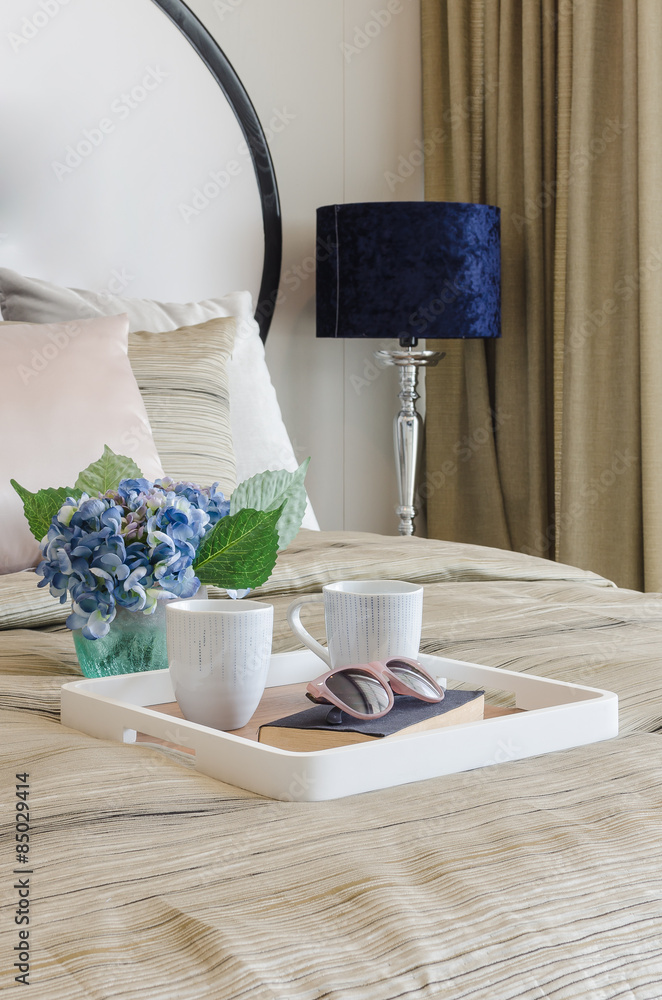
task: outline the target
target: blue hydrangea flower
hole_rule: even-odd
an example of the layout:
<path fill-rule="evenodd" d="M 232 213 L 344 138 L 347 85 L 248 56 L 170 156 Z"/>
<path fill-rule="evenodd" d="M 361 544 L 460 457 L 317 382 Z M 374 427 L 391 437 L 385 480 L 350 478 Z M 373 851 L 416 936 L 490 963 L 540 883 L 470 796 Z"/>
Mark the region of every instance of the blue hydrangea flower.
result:
<path fill-rule="evenodd" d="M 70 597 L 73 610 L 66 623 L 70 629 L 82 629 L 83 636 L 93 640 L 106 635 L 119 607 L 148 614 L 155 611 L 157 599 L 193 597 L 200 585 L 192 566 L 200 541 L 219 519 L 229 513 L 229 503 L 217 488 L 218 484 L 204 489 L 193 483 L 176 483 L 169 478 L 151 482 L 142 478 L 122 480 L 116 489 L 94 498 L 84 494 L 78 499 L 69 497 L 53 518 L 48 532 L 41 544 L 42 559 L 36 571 L 43 578 L 39 586 L 49 586 L 51 594 L 63 603 Z"/>
<path fill-rule="evenodd" d="M 201 488 L 195 484 L 188 482 L 174 483 L 168 479 L 158 480 L 157 483 L 169 488 L 178 495 L 183 495 L 193 504 L 208 514 L 212 528 L 222 517 L 230 513 L 230 500 L 226 500 L 222 492 L 217 489 L 218 482 L 207 488 Z"/>

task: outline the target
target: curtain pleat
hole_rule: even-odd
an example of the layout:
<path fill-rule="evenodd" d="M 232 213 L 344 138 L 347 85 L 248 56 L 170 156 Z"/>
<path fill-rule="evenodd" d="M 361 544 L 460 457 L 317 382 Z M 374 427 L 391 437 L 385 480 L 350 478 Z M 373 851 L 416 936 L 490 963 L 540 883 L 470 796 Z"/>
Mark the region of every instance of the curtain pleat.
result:
<path fill-rule="evenodd" d="M 642 289 L 639 320 L 641 381 L 642 469 L 642 509 L 645 590 L 662 590 L 662 260 L 662 3 L 649 0 L 640 5 L 637 29 L 638 61 L 636 69 L 638 91 L 637 102 L 639 137 L 638 174 L 639 202 L 637 213 L 639 232 L 638 250 Z"/>
<path fill-rule="evenodd" d="M 447 358 L 427 374 L 426 452 L 428 499 L 428 532 L 435 536 L 533 552 L 549 521 L 549 471 L 554 455 L 549 411 L 554 407 L 545 333 L 552 317 L 551 285 L 545 272 L 553 253 L 549 204 L 534 219 L 525 217 L 527 197 L 535 202 L 554 166 L 554 149 L 539 110 L 541 101 L 554 99 L 549 70 L 542 62 L 543 51 L 554 57 L 553 47 L 541 45 L 545 24 L 540 3 L 522 5 L 521 0 L 476 0 L 469 5 L 461 0 L 423 0 L 422 10 L 425 135 L 430 140 L 441 137 L 426 160 L 426 197 L 431 200 L 486 201 L 502 209 L 502 287 L 509 292 L 502 297 L 503 340 L 497 344 L 445 342 Z"/>
<path fill-rule="evenodd" d="M 639 295 L 627 285 L 627 276 L 638 271 L 636 9 L 629 0 L 595 0 L 575 7 L 572 16 L 573 43 L 568 202 L 561 463 L 561 503 L 557 518 L 557 555 L 561 561 L 593 566 L 624 585 L 635 587 L 643 584 L 643 564 L 640 460 Z"/>
<path fill-rule="evenodd" d="M 502 339 L 498 342 L 445 342 L 448 357 L 427 373 L 426 484 L 430 535 L 520 550 L 592 569 L 632 588 L 662 589 L 662 465 L 657 430 L 662 418 L 662 342 L 659 332 L 662 256 L 662 128 L 659 111 L 662 94 L 662 5 L 656 0 L 592 0 L 422 0 L 426 197 L 431 200 L 484 201 L 502 208 Z"/>

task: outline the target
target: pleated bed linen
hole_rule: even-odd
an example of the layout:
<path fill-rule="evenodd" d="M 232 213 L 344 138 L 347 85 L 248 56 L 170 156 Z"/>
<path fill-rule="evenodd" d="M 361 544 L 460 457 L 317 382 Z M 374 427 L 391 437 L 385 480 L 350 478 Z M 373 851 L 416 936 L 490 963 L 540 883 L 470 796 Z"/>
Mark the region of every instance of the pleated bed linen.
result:
<path fill-rule="evenodd" d="M 614 690 L 619 693 L 621 735 L 615 740 L 521 761 L 507 760 L 492 767 L 324 803 L 273 802 L 198 774 L 187 755 L 143 745 L 121 745 L 84 736 L 58 724 L 59 684 L 78 673 L 70 635 L 42 609 L 39 629 L 21 618 L 21 596 L 10 599 L 8 579 L 1 593 L 0 660 L 3 794 L 11 800 L 16 770 L 30 771 L 33 868 L 32 992 L 40 1000 L 87 998 L 342 1000 L 465 1000 L 657 1000 L 662 994 L 662 757 L 660 753 L 662 597 L 617 589 L 600 577 L 539 559 L 479 547 L 350 533 L 302 533 L 280 557 L 277 570 L 259 595 L 275 605 L 275 649 L 294 648 L 284 616 L 293 592 L 318 589 L 319 578 L 390 577 L 425 581 L 423 650 Z M 3 900 L 0 952 L 7 957 L 15 943 L 12 891 Z M 315 607 L 305 621 L 321 637 L 322 620 Z M 12 987 L 13 974 L 2 964 L 0 986 Z M 14 574 L 19 593 L 28 595 L 26 574 Z M 13 814 L 2 812 L 13 843 Z"/>
<path fill-rule="evenodd" d="M 456 581 L 487 580 L 563 580 L 571 582 L 589 582 L 598 586 L 613 587 L 613 583 L 589 571 L 504 550 L 414 537 L 384 536 L 361 532 L 321 532 L 302 529 L 287 549 L 279 554 L 275 570 L 265 585 L 253 591 L 252 597 L 261 599 L 318 590 L 326 583 L 342 579 L 401 579 L 424 584 L 441 580 Z M 37 587 L 38 579 L 31 570 L 0 577 L 0 630 L 64 623 L 70 609 L 51 597 L 47 589 Z M 223 596 L 223 592 L 210 587 L 211 596 Z"/>

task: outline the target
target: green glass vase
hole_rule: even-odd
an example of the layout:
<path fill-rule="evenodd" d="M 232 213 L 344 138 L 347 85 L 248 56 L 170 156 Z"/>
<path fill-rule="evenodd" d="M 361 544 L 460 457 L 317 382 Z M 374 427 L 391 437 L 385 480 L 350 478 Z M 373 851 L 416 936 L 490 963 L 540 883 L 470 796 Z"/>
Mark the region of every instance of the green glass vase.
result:
<path fill-rule="evenodd" d="M 168 668 L 165 622 L 165 607 L 168 601 L 158 601 L 154 614 L 148 615 L 118 607 L 107 636 L 94 640 L 88 640 L 82 634 L 82 630 L 75 630 L 73 634 L 77 657 L 83 673 L 86 677 L 104 677 L 121 674 Z"/>

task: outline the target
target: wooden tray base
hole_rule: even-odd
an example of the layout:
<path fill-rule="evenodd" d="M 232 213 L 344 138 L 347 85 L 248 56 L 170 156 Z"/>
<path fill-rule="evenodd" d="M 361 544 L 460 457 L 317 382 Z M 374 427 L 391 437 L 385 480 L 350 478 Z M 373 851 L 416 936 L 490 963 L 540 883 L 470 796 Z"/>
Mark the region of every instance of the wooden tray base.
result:
<path fill-rule="evenodd" d="M 304 694 L 308 685 L 304 682 L 266 689 L 262 699 L 255 713 L 244 727 L 231 731 L 232 734 L 257 743 L 260 726 L 305 709 L 311 706 Z M 190 748 L 137 732 L 136 742 L 146 742 L 159 744 L 191 754 L 196 752 Z M 180 719 L 184 718 L 180 708 L 176 702 L 165 704 L 158 704 L 146 706 L 155 711 Z M 485 703 L 484 719 L 519 713 L 520 709 L 495 706 Z"/>

